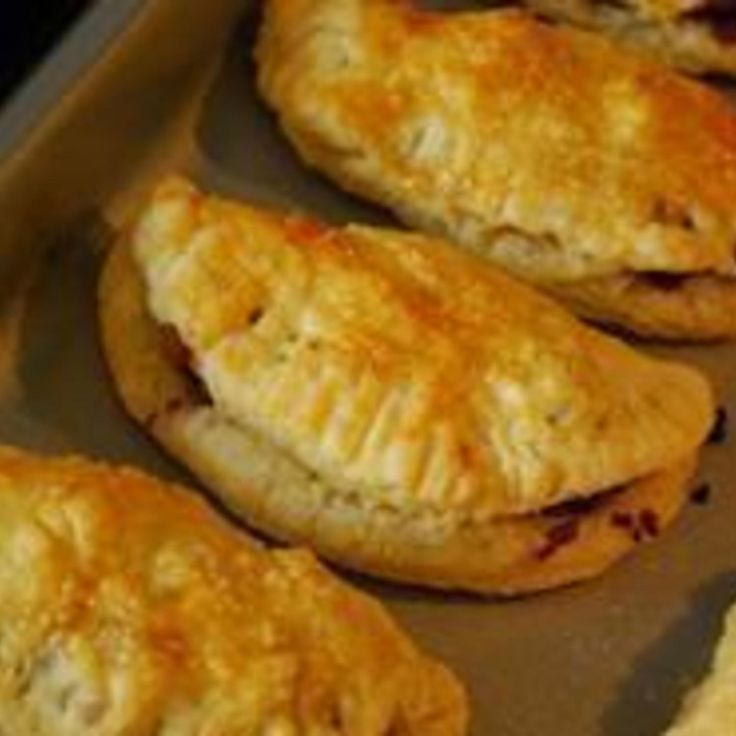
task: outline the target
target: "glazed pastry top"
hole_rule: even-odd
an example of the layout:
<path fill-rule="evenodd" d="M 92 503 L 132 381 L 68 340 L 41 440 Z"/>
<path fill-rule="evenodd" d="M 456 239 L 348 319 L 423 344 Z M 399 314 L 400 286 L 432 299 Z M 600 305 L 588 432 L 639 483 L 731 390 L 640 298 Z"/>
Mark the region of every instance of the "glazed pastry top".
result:
<path fill-rule="evenodd" d="M 305 552 L 269 552 L 228 526 L 187 493 L 132 470 L 114 469 L 79 459 L 47 460 L 0 448 L 0 618 L 3 624 L 0 651 L 0 722 L 7 733 L 46 736 L 116 736 L 135 733 L 174 736 L 210 733 L 225 736 L 314 734 L 319 736 L 398 733 L 460 736 L 464 726 L 464 701 L 458 685 L 440 666 L 421 656 L 376 603 L 336 581 Z"/>
<path fill-rule="evenodd" d="M 200 377 L 217 408 L 237 424 L 253 430 L 340 489 L 371 506 L 456 515 L 475 520 L 538 509 L 575 496 L 595 493 L 677 463 L 696 449 L 712 421 L 711 395 L 705 381 L 690 368 L 653 360 L 581 324 L 558 305 L 488 265 L 441 242 L 418 235 L 354 226 L 333 230 L 306 218 L 285 216 L 203 195 L 176 179 L 160 186 L 133 235 L 133 248 L 145 281 L 149 307 L 159 324 L 172 326 L 190 353 L 189 366 Z"/>
<path fill-rule="evenodd" d="M 286 133 L 307 161 L 328 172 L 347 188 L 391 207 L 411 224 L 442 233 L 479 250 L 511 270 L 538 282 L 558 282 L 637 271 L 733 274 L 736 231 L 736 118 L 729 103 L 715 92 L 590 33 L 544 24 L 523 11 L 433 13 L 393 0 L 269 0 L 258 48 L 261 90 L 278 113 Z"/>

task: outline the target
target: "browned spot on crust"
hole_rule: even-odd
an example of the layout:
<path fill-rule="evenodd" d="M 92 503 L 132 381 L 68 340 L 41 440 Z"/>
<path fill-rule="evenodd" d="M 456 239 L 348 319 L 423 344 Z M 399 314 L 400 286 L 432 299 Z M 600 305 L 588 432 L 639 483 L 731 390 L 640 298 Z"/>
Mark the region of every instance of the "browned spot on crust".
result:
<path fill-rule="evenodd" d="M 322 238 L 329 232 L 329 228 L 324 224 L 311 218 L 305 217 L 291 217 L 285 220 L 285 229 L 288 238 L 301 244 L 306 244 Z"/>
<path fill-rule="evenodd" d="M 688 230 L 695 230 L 695 223 L 687 207 L 673 201 L 661 199 L 656 201 L 653 207 L 652 213 L 652 217 L 655 222 L 666 225 L 678 227 Z"/>
<path fill-rule="evenodd" d="M 400 0 L 400 2 L 404 2 L 405 8 L 403 15 L 405 24 L 408 30 L 415 33 L 431 32 L 437 29 L 442 25 L 443 21 L 442 15 L 438 13 L 432 13 L 425 10 L 413 7 L 411 3 Z"/>
<path fill-rule="evenodd" d="M 264 309 L 261 307 L 257 307 L 248 315 L 248 322 L 250 326 L 254 326 L 258 324 L 264 315 Z"/>

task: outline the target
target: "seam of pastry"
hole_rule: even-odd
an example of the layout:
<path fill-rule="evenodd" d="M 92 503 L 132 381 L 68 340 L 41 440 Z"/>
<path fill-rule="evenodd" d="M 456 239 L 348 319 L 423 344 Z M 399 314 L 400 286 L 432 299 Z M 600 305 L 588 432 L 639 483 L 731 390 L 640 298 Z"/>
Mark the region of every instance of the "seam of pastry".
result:
<path fill-rule="evenodd" d="M 733 75 L 736 71 L 736 48 L 731 44 L 721 42 L 709 23 L 696 21 L 685 12 L 658 19 L 643 17 L 633 8 L 610 7 L 594 0 L 588 2 L 575 0 L 527 0 L 528 6 L 551 18 L 566 20 L 583 28 L 609 33 L 611 37 L 627 45 L 633 50 L 637 50 L 663 62 L 693 73 L 717 73 Z"/>
<path fill-rule="evenodd" d="M 719 95 L 588 33 L 549 27 L 516 10 L 440 15 L 407 9 L 409 4 L 341 0 L 306 3 L 269 0 L 256 52 L 261 93 L 278 114 L 283 131 L 305 161 L 350 191 L 389 207 L 409 225 L 446 236 L 552 292 L 559 281 L 599 277 L 623 270 L 733 271 L 736 223 L 733 214 L 736 169 L 733 165 L 736 117 Z M 397 152 L 403 129 L 438 113 L 443 119 L 423 138 L 407 137 L 415 159 Z M 709 324 L 710 313 L 681 327 L 678 333 L 690 339 L 736 329 L 734 323 Z M 328 72 L 321 61 L 333 53 L 338 40 L 351 49 L 351 59 L 337 73 Z M 607 322 L 626 322 L 630 315 L 619 309 L 607 315 L 605 302 L 589 312 Z M 331 35 L 293 35 L 293 26 L 328 27 Z M 424 161 L 429 139 L 445 151 L 440 161 Z M 522 131 L 536 119 L 548 125 L 550 131 L 530 130 L 522 148 Z M 390 68 L 380 72 L 389 56 L 379 52 L 381 44 L 396 45 Z M 662 333 L 672 334 L 677 312 L 663 317 Z M 467 57 L 489 67 L 485 73 L 467 67 Z M 432 80 L 432 94 L 423 96 L 420 78 Z M 689 124 L 678 111 L 685 107 L 698 113 Z M 573 101 L 563 90 L 585 87 Z M 585 52 L 592 61 L 584 66 L 574 61 Z M 543 114 L 525 114 L 526 108 L 541 105 Z M 541 141 L 534 156 L 523 154 L 537 140 Z M 481 103 L 493 109 L 479 122 Z M 562 250 L 546 247 L 556 240 L 567 245 Z M 651 319 L 646 331 L 656 333 L 657 320 Z M 438 127 L 453 131 L 452 135 L 431 132 Z M 549 74 L 548 56 L 559 65 Z M 504 99 L 502 114 L 492 106 Z M 610 91 L 585 95 L 592 88 Z M 671 214 L 682 209 L 682 222 Z M 506 118 L 519 124 L 504 128 Z M 434 101 L 444 99 L 443 113 Z"/>
<path fill-rule="evenodd" d="M 591 513 L 548 518 L 543 513 L 461 527 L 445 526 L 426 514 L 420 517 L 393 513 L 388 509 L 364 510 L 340 494 L 330 495 L 318 484 L 309 493 L 288 459 L 266 444 L 250 449 L 251 439 L 241 429 L 226 439 L 222 434 L 224 426 L 185 411 L 158 425 L 154 434 L 176 457 L 183 459 L 205 484 L 217 491 L 228 506 L 248 522 L 280 539 L 307 544 L 336 563 L 388 578 L 442 588 L 463 588 L 485 593 L 516 594 L 573 582 L 594 575 L 650 537 L 637 526 L 617 529 L 619 515 L 635 521 L 647 509 L 656 514 L 659 531 L 668 526 L 687 497 L 685 486 L 695 461 L 690 458 L 658 475 L 632 483 L 630 487 L 606 499 Z M 276 466 L 277 483 L 270 485 L 256 469 L 261 465 Z M 570 525 L 574 537 L 550 544 L 549 536 Z M 234 451 L 241 461 L 234 462 Z"/>
<path fill-rule="evenodd" d="M 150 259 L 155 288 L 149 296 L 160 320 L 178 324 L 183 339 L 189 343 L 216 404 L 230 416 L 267 434 L 270 440 L 303 456 L 331 480 L 338 472 L 342 488 L 354 483 L 402 503 L 465 507 L 483 513 L 530 510 L 571 496 L 588 494 L 648 473 L 689 451 L 708 432 L 710 405 L 707 387 L 699 376 L 681 366 L 658 364 L 582 326 L 553 303 L 471 257 L 420 236 L 362 228 L 317 232 L 301 223 L 206 199 L 201 216 L 220 220 L 222 232 L 235 233 L 243 245 L 202 236 L 197 228 L 184 230 L 154 203 L 151 215 L 143 219 L 137 257 Z M 380 464 L 361 452 L 360 465 L 343 467 L 352 441 L 343 420 L 348 410 L 351 430 L 367 418 L 359 391 L 363 376 L 372 376 L 383 406 L 393 398 L 401 402 L 400 423 L 391 422 L 392 442 L 385 437 L 373 451 Z M 325 425 L 314 426 L 314 416 L 292 413 L 321 365 L 330 369 L 329 385 L 341 394 Z M 278 262 L 278 281 L 263 270 L 259 287 L 273 303 L 258 327 L 240 329 L 253 301 L 251 268 L 272 269 Z M 421 445 L 432 440 L 433 486 L 430 493 L 406 486 Z M 564 400 L 574 402 L 577 431 L 557 430 L 543 408 Z M 646 446 L 635 447 L 628 439 L 633 427 L 651 423 Z M 511 410 L 517 392 L 508 392 L 522 379 L 540 391 L 522 390 L 522 410 Z M 420 433 L 428 411 L 432 412 L 437 437 Z M 299 334 L 300 341 L 283 354 L 285 329 Z M 390 451 L 396 450 L 395 434 L 401 439 L 401 466 L 395 471 Z M 671 385 L 679 403 L 662 403 L 665 385 Z M 175 200 L 174 184 L 164 185 L 166 208 Z M 309 334 L 324 340 L 315 354 L 309 352 Z M 168 259 L 163 283 L 157 269 L 162 257 Z M 320 288 L 303 289 L 311 279 L 322 279 Z M 614 365 L 630 376 L 623 386 Z M 466 433 L 471 453 L 461 453 Z M 514 320 L 521 322 L 520 332 L 509 328 Z M 489 421 L 484 418 L 492 405 L 496 414 Z M 499 288 L 506 292 L 506 300 L 496 299 Z M 602 426 L 593 422 L 603 412 Z M 592 384 L 601 380 L 608 390 Z"/>
<path fill-rule="evenodd" d="M 188 409 L 192 401 L 173 367 L 159 354 L 158 335 L 141 299 L 130 298 L 130 271 L 123 273 L 120 262 L 128 251 L 121 244 L 110 257 L 100 284 L 101 315 L 106 355 L 122 398 L 133 415 L 146 426 L 172 455 L 183 462 L 239 516 L 275 537 L 309 544 L 338 563 L 381 576 L 441 588 L 463 588 L 484 593 L 515 594 L 562 585 L 593 576 L 650 537 L 631 525 L 646 508 L 655 511 L 662 529 L 670 523 L 686 498 L 686 482 L 694 460 L 685 458 L 679 465 L 633 483 L 629 489 L 609 498 L 592 514 L 582 518 L 580 538 L 569 520 L 533 515 L 452 529 L 445 520 L 425 514 L 415 517 L 380 509 L 366 511 L 338 494 L 327 493 L 322 486 L 308 494 L 309 476 L 301 480 L 298 466 L 268 443 L 253 447 L 254 440 L 241 428 L 235 432 L 219 419 L 211 406 Z M 125 340 L 120 340 L 119 324 L 126 324 Z M 630 524 L 618 527 L 617 514 Z M 281 462 L 297 470 L 277 467 Z M 269 487 L 268 477 L 277 482 Z"/>

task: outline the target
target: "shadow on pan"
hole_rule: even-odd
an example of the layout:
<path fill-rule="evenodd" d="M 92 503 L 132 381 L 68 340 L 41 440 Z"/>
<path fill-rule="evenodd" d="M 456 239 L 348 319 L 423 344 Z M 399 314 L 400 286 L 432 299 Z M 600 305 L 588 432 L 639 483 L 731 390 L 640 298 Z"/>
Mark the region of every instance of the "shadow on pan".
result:
<path fill-rule="evenodd" d="M 724 614 L 736 599 L 736 569 L 716 577 L 695 591 L 687 610 L 687 614 L 678 620 L 646 651 L 631 666 L 631 674 L 614 701 L 602 715 L 602 735 L 607 736 L 655 736 L 664 732 L 674 720 L 688 691 L 698 684 L 707 673 L 723 628 Z M 634 725 L 631 720 L 631 713 L 639 714 Z"/>

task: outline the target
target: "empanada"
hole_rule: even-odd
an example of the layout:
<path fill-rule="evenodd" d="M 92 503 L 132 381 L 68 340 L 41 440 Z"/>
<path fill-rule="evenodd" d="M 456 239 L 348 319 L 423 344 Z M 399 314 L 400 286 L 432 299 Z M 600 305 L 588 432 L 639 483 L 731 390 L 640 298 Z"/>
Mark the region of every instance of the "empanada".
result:
<path fill-rule="evenodd" d="M 731 736 L 736 733 L 736 606 L 728 613 L 725 623 L 725 628 L 709 673 L 702 684 L 687 697 L 683 708 L 674 725 L 666 732 L 665 736 Z"/>
<path fill-rule="evenodd" d="M 662 62 L 692 73 L 728 75 L 736 75 L 736 7 L 728 0 L 523 0 L 529 7 L 547 17 L 575 24 L 582 28 L 603 32 L 624 45 Z"/>
<path fill-rule="evenodd" d="M 115 469 L 78 458 L 46 459 L 0 447 L 0 731 L 10 736 L 259 736 L 411 734 L 415 736 L 459 736 L 465 732 L 466 708 L 463 690 L 448 670 L 419 653 L 376 602 L 344 585 L 318 565 L 307 551 L 268 551 L 219 519 L 191 494 L 130 469 Z"/>
<path fill-rule="evenodd" d="M 406 223 L 449 238 L 567 301 L 582 315 L 646 335 L 682 339 L 717 339 L 736 335 L 736 116 L 730 104 L 715 92 L 588 33 L 549 26 L 518 10 L 434 14 L 395 0 L 268 0 L 257 52 L 260 88 L 301 157 L 349 190 L 389 207 Z"/>
<path fill-rule="evenodd" d="M 468 253 L 424 236 L 358 226 L 334 229 L 299 216 L 287 216 L 201 195 L 183 181 L 163 183 L 133 231 L 132 242 L 119 245 L 106 266 L 100 290 L 104 347 L 124 401 L 131 414 L 251 524 L 281 538 L 306 543 L 338 563 L 384 576 L 436 586 L 511 593 L 554 586 L 596 574 L 642 540 L 655 536 L 680 507 L 696 450 L 713 422 L 711 393 L 704 379 L 691 368 L 653 360 L 583 325 L 556 304 Z"/>

